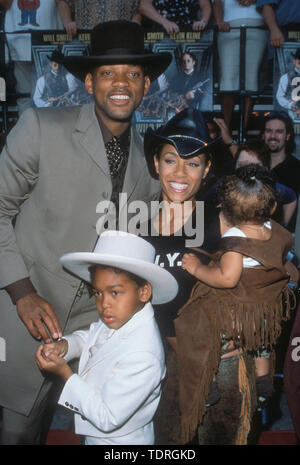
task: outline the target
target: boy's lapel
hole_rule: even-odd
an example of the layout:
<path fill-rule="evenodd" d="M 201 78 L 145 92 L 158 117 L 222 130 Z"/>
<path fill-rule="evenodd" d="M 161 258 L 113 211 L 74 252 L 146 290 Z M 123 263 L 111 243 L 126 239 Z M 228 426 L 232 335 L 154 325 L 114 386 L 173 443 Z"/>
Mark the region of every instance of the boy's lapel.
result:
<path fill-rule="evenodd" d="M 97 364 L 101 363 L 115 351 L 119 354 L 122 352 L 121 345 L 122 341 L 128 344 L 127 340 L 131 333 L 137 328 L 141 330 L 148 327 L 147 320 L 153 318 L 153 309 L 151 304 L 147 303 L 143 310 L 134 315 L 134 317 L 121 328 L 118 330 L 113 330 L 105 340 L 102 336 L 100 332 L 103 331 L 103 325 L 99 326 L 93 334 L 91 334 L 90 341 L 87 345 L 82 354 L 79 366 L 79 375 L 83 376 L 92 368 Z"/>
<path fill-rule="evenodd" d="M 92 368 L 97 364 L 101 363 L 109 357 L 110 357 L 114 351 L 118 349 L 120 338 L 116 330 L 110 338 L 102 344 L 96 344 L 92 345 L 87 349 L 86 354 L 86 363 L 81 365 L 79 373 L 80 377 L 84 375 Z"/>

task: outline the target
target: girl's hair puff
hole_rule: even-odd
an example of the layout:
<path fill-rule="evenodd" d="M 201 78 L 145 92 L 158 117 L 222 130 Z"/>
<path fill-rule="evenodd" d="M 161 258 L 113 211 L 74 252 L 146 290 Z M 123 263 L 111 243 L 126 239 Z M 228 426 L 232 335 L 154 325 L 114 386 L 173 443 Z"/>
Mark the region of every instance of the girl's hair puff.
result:
<path fill-rule="evenodd" d="M 226 176 L 219 186 L 217 192 L 219 202 L 223 213 L 226 218 L 233 226 L 247 222 L 252 222 L 260 225 L 269 220 L 276 207 L 276 184 L 271 172 L 264 167 L 257 164 L 250 164 L 236 170 L 234 175 Z"/>

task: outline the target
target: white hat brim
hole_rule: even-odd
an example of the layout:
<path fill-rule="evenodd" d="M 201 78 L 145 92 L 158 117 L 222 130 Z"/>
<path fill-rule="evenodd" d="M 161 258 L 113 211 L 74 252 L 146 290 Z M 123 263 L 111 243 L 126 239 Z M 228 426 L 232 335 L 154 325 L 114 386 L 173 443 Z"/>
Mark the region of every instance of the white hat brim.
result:
<path fill-rule="evenodd" d="M 125 257 L 107 254 L 103 254 L 82 252 L 64 254 L 60 259 L 61 264 L 72 273 L 88 283 L 91 283 L 91 276 L 88 268 L 93 265 L 105 265 L 115 267 L 132 273 L 144 279 L 150 283 L 152 287 L 152 304 L 162 304 L 170 301 L 174 299 L 178 292 L 178 283 L 171 273 L 157 265 L 141 260 Z"/>

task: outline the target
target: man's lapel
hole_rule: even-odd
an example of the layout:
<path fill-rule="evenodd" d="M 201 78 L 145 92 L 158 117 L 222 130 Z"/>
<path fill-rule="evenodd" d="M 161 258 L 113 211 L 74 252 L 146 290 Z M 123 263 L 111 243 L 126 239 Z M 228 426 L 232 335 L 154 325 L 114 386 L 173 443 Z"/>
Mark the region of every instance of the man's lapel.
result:
<path fill-rule="evenodd" d="M 77 143 L 81 145 L 89 155 L 95 163 L 99 166 L 106 176 L 110 178 L 109 172 L 109 168 L 104 144 L 100 128 L 94 109 L 94 103 L 82 106 L 77 122 L 73 136 Z"/>
<path fill-rule="evenodd" d="M 131 128 L 131 138 L 130 151 L 127 166 L 123 187 L 122 191 L 127 193 L 127 198 L 129 200 L 134 191 L 139 180 L 143 178 L 145 168 L 145 161 L 143 155 L 143 146 L 141 138 L 136 131 Z"/>

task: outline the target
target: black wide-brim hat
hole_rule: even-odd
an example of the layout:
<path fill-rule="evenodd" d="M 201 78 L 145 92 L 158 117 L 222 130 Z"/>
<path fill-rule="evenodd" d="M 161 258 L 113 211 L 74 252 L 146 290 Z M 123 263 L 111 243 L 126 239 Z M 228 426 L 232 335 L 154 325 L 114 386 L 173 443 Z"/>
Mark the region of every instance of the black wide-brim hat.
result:
<path fill-rule="evenodd" d="M 188 158 L 202 153 L 211 154 L 216 146 L 220 142 L 220 138 L 210 139 L 208 129 L 201 111 L 191 108 L 187 108 L 177 114 L 155 132 L 152 128 L 148 128 L 144 137 L 144 151 L 150 174 L 157 180 L 158 176 L 155 169 L 154 160 L 154 156 L 157 151 L 158 146 L 162 144 L 170 144 L 174 146 L 181 158 Z"/>
<path fill-rule="evenodd" d="M 294 58 L 295 59 L 300 59 L 300 49 L 299 47 L 296 51 L 296 53 L 291 52 L 291 54 Z"/>
<path fill-rule="evenodd" d="M 64 55 L 59 51 L 57 50 L 53 50 L 55 51 L 52 51 L 51 55 L 47 55 L 47 59 L 48 57 L 49 61 L 51 61 L 55 62 L 59 64 L 63 64 L 64 59 Z"/>
<path fill-rule="evenodd" d="M 67 70 L 80 80 L 84 81 L 87 73 L 95 67 L 103 65 L 124 64 L 142 65 L 146 67 L 146 73 L 152 82 L 158 78 L 167 68 L 172 60 L 172 56 L 169 52 L 153 53 L 145 51 L 144 44 L 144 33 L 142 27 L 134 22 L 122 20 L 101 23 L 94 27 L 91 33 L 90 56 L 71 56 L 65 57 L 63 64 Z"/>

